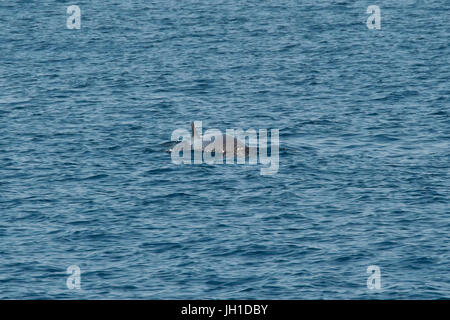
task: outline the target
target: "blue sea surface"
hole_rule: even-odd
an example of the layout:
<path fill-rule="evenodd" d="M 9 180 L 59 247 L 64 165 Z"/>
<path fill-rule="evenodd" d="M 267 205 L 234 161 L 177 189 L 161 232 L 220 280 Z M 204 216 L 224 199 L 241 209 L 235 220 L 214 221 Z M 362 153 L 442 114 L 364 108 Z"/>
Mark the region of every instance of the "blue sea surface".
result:
<path fill-rule="evenodd" d="M 0 299 L 450 299 L 450 2 L 446 0 L 327 0 L 247 0 L 193 0 L 31 1 L 1 1 L 0 7 Z M 189 127 L 192 120 L 202 121 L 204 128 L 280 129 L 279 173 L 267 176 L 260 175 L 261 165 L 175 165 L 165 147 L 175 129 Z M 66 8 L 74 3 L 81 8 L 81 30 L 68 30 Z M 381 30 L 367 29 L 368 5 L 378 5 L 381 10 Z M 66 269 L 73 264 L 81 269 L 81 289 L 68 289 Z M 368 290 L 367 266 L 379 266 L 381 273 L 381 289 Z"/>

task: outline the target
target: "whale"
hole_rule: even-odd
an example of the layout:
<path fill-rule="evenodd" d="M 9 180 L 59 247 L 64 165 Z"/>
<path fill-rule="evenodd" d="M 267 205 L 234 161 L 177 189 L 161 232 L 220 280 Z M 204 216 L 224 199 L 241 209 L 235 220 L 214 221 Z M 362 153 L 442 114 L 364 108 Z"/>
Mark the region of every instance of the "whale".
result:
<path fill-rule="evenodd" d="M 186 135 L 180 134 L 184 137 L 183 141 L 172 141 L 163 145 L 170 147 L 165 151 L 170 153 L 186 146 L 186 139 L 190 149 L 195 152 L 210 152 L 220 153 L 224 156 L 229 155 L 229 156 L 248 157 L 250 152 L 258 150 L 256 147 L 250 147 L 240 140 L 235 137 L 226 134 L 222 134 L 219 130 L 213 133 L 206 131 L 203 135 L 198 132 L 195 122 L 191 122 L 191 131 L 189 139 L 186 138 Z"/>
<path fill-rule="evenodd" d="M 229 164 L 233 164 L 236 157 L 237 159 L 237 164 L 245 164 L 248 158 L 248 164 L 257 164 L 259 159 L 260 164 L 269 164 L 270 166 L 265 168 L 261 168 L 261 175 L 270 175 L 278 172 L 279 154 L 279 129 L 271 129 L 270 156 L 268 154 L 268 150 L 267 129 L 259 129 L 259 137 L 255 129 L 248 129 L 245 131 L 241 129 L 227 129 L 225 134 L 216 129 L 212 129 L 206 130 L 203 134 L 202 127 L 202 121 L 193 121 L 191 124 L 191 131 L 181 128 L 174 130 L 171 136 L 171 141 L 175 144 L 168 151 L 171 155 L 173 164 L 199 164 L 203 163 L 210 164 L 222 164 L 224 159 Z M 248 139 L 248 145 L 244 142 Z"/>
<path fill-rule="evenodd" d="M 200 135 L 199 134 L 194 122 L 191 122 L 191 133 L 193 149 L 194 151 L 211 152 L 222 153 L 223 156 L 229 155 L 236 156 L 244 157 L 248 157 L 251 148 L 241 141 L 235 137 L 225 134 L 219 132 L 214 135 L 210 134 Z"/>

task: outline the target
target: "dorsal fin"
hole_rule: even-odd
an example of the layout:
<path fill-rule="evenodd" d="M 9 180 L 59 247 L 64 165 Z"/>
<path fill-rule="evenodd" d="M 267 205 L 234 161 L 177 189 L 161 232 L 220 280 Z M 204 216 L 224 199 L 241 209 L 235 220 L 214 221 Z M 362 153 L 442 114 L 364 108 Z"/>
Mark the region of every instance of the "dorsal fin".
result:
<path fill-rule="evenodd" d="M 191 122 L 192 133 L 192 137 L 198 137 L 198 134 L 196 130 L 194 122 Z"/>

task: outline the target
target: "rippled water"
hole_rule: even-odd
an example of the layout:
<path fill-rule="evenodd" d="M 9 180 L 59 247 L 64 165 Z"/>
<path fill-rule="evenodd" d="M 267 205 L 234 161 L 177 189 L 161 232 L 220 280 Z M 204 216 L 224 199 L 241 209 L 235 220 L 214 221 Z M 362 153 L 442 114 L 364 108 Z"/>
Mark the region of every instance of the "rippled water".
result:
<path fill-rule="evenodd" d="M 66 29 L 66 1 L 2 1 L 0 12 L 0 298 L 60 298 L 71 299 L 136 298 L 307 299 L 450 298 L 449 246 L 450 28 L 449 2 L 444 0 L 376 1 L 259 0 L 239 1 L 76 1 L 82 14 L 81 30 Z M 260 165 L 174 165 L 163 147 L 176 128 L 187 128 L 192 120 L 202 120 L 205 128 L 278 128 L 280 132 L 280 170 L 273 176 L 260 176 Z M 366 285 L 368 265 L 380 266 L 382 290 L 369 290 Z M 68 290 L 66 268 L 77 264 L 81 270 L 81 290 Z M 367 30 L 368 5 L 381 6 L 381 30 Z"/>

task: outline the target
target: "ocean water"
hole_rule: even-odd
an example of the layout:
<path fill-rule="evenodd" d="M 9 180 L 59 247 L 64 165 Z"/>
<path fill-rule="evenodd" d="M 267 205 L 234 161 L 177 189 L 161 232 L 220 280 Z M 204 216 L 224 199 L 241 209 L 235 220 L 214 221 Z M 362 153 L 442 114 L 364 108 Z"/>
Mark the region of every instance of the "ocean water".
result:
<path fill-rule="evenodd" d="M 22 1 L 1 1 L 0 12 L 0 299 L 450 299 L 450 144 L 450 4 L 447 0 L 353 1 L 348 0 L 148 1 Z M 174 165 L 165 149 L 175 128 L 189 128 L 192 120 L 202 121 L 204 128 L 280 129 L 279 173 L 267 176 L 260 175 L 261 165 Z M 74 4 L 81 8 L 81 30 L 66 28 L 67 6 Z M 378 5 L 381 10 L 381 30 L 369 30 L 366 25 L 368 5 Z M 368 290 L 368 266 L 380 267 L 381 289 Z M 80 289 L 69 289 L 67 267 L 75 265 L 81 269 Z"/>

